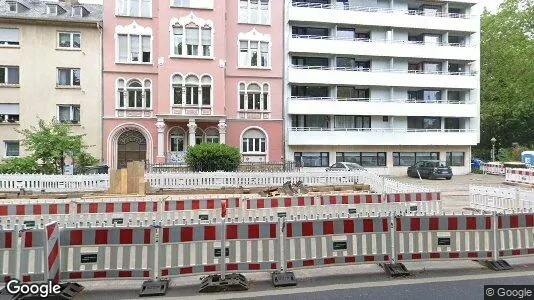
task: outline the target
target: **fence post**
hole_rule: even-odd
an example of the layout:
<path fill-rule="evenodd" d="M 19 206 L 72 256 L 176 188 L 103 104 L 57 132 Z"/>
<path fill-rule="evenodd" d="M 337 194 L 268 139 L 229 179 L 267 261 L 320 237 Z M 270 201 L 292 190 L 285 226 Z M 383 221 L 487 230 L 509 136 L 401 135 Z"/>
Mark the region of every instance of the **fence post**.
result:
<path fill-rule="evenodd" d="M 220 264 L 221 277 L 221 281 L 224 281 L 226 277 L 226 229 L 226 218 L 222 216 L 221 225 L 222 230 L 221 239 L 221 251 L 220 260 L 219 264 Z"/>
<path fill-rule="evenodd" d="M 391 249 L 391 253 L 390 260 L 392 264 L 396 264 L 397 260 L 396 256 L 395 241 L 396 228 L 395 224 L 396 218 L 395 214 L 390 214 L 390 229 Z"/>
<path fill-rule="evenodd" d="M 284 220 L 283 222 L 283 218 L 278 218 L 279 239 L 279 247 L 280 263 L 279 270 L 280 272 L 284 272 L 286 268 L 286 265 L 284 252 L 285 222 Z"/>
<path fill-rule="evenodd" d="M 498 221 L 498 217 L 496 212 L 493 212 L 493 220 L 492 224 L 493 228 L 493 252 L 492 259 L 493 261 L 497 261 L 499 252 L 497 246 L 498 248 L 497 237 Z"/>
<path fill-rule="evenodd" d="M 522 209 L 522 207 L 520 207 L 520 190 L 517 188 L 515 188 L 514 191 L 515 191 L 515 195 L 514 199 L 515 201 L 514 205 L 514 209 Z"/>

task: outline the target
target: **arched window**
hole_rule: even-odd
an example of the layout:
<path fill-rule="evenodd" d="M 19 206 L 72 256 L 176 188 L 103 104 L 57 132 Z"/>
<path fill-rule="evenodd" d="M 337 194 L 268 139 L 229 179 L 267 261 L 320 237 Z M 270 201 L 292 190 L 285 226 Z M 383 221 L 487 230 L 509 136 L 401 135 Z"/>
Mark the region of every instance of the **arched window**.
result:
<path fill-rule="evenodd" d="M 214 143 L 212 144 L 220 143 L 220 138 L 219 131 L 215 128 L 207 128 L 205 132 L 206 139 L 206 143 Z"/>
<path fill-rule="evenodd" d="M 249 129 L 243 134 L 242 141 L 242 153 L 247 154 L 265 154 L 266 150 L 266 136 L 261 130 L 257 129 Z"/>
<path fill-rule="evenodd" d="M 204 143 L 204 132 L 199 128 L 196 129 L 195 138 L 195 144 L 198 145 Z"/>
<path fill-rule="evenodd" d="M 184 130 L 180 128 L 173 128 L 169 133 L 169 144 L 170 152 L 180 152 L 185 151 L 185 142 L 186 136 Z"/>
<path fill-rule="evenodd" d="M 137 80 L 133 80 L 129 81 L 126 86 L 124 80 L 121 79 L 117 81 L 117 89 L 119 101 L 118 102 L 119 108 L 151 108 L 151 80 L 146 80 L 142 83 Z"/>
<path fill-rule="evenodd" d="M 199 77 L 195 75 L 188 75 L 184 80 L 184 76 L 177 74 L 172 77 L 173 104 L 176 106 L 212 106 L 212 80 L 210 76 L 204 75 L 199 81 Z"/>
<path fill-rule="evenodd" d="M 172 25 L 172 31 L 171 42 L 173 46 L 172 51 L 173 55 L 177 56 L 210 57 L 212 56 L 212 26 L 203 23 L 210 23 L 191 15 L 181 22 L 190 22 L 186 24 L 183 24 L 179 21 Z"/>
<path fill-rule="evenodd" d="M 251 110 L 260 111 L 269 111 L 269 85 L 267 84 L 260 85 L 255 83 L 251 83 L 246 86 L 243 82 L 239 86 L 239 92 L 240 96 L 239 105 L 240 110 L 244 110 L 247 111 Z"/>

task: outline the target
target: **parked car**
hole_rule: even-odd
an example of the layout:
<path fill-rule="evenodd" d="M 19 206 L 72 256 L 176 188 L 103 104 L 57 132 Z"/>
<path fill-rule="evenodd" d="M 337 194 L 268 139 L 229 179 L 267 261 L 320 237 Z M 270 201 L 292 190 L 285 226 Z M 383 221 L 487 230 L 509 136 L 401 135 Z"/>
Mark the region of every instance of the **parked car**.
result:
<path fill-rule="evenodd" d="M 418 162 L 412 166 L 408 167 L 407 172 L 408 177 L 424 178 L 431 179 L 444 178 L 449 180 L 453 177 L 452 169 L 448 166 L 446 162 L 435 160 L 428 160 L 426 161 L 422 161 Z"/>
<path fill-rule="evenodd" d="M 360 165 L 356 163 L 344 162 L 338 162 L 325 169 L 327 170 L 325 171 L 348 171 L 363 170 L 365 171 L 366 169 Z"/>

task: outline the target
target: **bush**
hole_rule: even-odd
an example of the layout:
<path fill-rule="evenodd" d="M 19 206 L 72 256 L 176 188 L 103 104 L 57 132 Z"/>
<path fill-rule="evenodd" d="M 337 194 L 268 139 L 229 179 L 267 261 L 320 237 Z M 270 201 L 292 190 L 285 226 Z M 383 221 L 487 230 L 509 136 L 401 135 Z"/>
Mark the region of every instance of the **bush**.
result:
<path fill-rule="evenodd" d="M 13 158 L 7 159 L 0 164 L 0 174 L 35 174 L 42 173 L 39 166 L 36 161 L 34 157 L 28 156 L 30 157 Z"/>
<path fill-rule="evenodd" d="M 188 165 L 192 170 L 197 171 L 211 172 L 218 171 L 224 171 L 231 172 L 236 171 L 240 164 L 241 157 L 238 149 L 222 144 L 201 144 L 188 148 L 185 160 Z"/>

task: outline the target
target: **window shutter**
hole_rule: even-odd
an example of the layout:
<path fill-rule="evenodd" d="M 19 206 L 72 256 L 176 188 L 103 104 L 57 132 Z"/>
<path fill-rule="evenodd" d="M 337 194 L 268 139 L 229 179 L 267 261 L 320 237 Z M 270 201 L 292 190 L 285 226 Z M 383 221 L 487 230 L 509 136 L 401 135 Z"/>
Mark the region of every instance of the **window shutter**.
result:
<path fill-rule="evenodd" d="M 124 62 L 128 60 L 128 39 L 126 35 L 119 35 L 118 38 L 118 46 L 119 60 L 120 62 Z"/>
<path fill-rule="evenodd" d="M 19 41 L 19 29 L 13 29 L 5 28 L 1 28 L 0 31 L 0 43 L 4 42 L 13 43 L 18 43 Z"/>
<path fill-rule="evenodd" d="M 192 45 L 198 45 L 199 43 L 199 29 L 198 27 L 196 28 L 186 28 L 186 43 Z"/>
<path fill-rule="evenodd" d="M 202 30 L 202 45 L 211 45 L 211 29 L 209 28 Z"/>
<path fill-rule="evenodd" d="M 151 37 L 149 36 L 143 36 L 142 39 L 142 52 L 151 52 Z"/>

